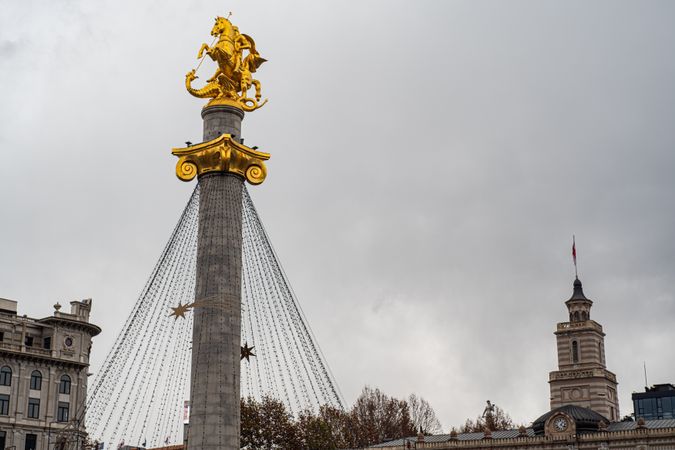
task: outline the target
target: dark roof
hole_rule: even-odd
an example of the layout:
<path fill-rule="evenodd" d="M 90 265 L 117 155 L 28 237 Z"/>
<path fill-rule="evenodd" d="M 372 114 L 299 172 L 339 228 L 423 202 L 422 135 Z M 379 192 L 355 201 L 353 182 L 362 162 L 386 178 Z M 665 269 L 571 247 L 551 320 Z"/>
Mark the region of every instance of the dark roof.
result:
<path fill-rule="evenodd" d="M 584 295 L 581 281 L 577 278 L 576 278 L 573 284 L 573 292 L 572 296 L 568 301 L 580 300 L 591 301 L 590 299 L 589 299 Z"/>
<path fill-rule="evenodd" d="M 645 428 L 650 429 L 671 428 L 675 428 L 675 419 L 652 419 L 650 420 L 645 420 Z M 638 427 L 637 422 L 633 421 L 624 421 L 620 422 L 611 423 L 606 430 L 612 432 L 619 431 L 635 430 Z"/>
<path fill-rule="evenodd" d="M 606 424 L 611 423 L 608 419 L 593 410 L 574 405 L 565 405 L 554 409 L 541 416 L 533 422 L 532 427 L 536 435 L 543 435 L 545 423 L 550 417 L 560 412 L 566 413 L 576 422 L 576 429 L 578 433 L 590 432 L 594 432 L 598 430 L 598 424 L 602 421 Z"/>

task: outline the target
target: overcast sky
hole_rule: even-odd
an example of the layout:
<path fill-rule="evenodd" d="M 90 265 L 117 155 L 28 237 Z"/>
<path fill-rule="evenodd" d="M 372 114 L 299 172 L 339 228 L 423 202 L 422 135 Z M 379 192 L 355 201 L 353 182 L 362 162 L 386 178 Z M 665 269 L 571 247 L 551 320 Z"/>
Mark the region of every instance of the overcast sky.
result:
<path fill-rule="evenodd" d="M 201 101 L 186 94 L 183 75 L 195 66 L 198 46 L 210 40 L 213 17 L 233 11 L 233 22 L 253 38 L 266 62 L 257 73 L 269 104 L 244 118 L 243 132 L 246 142 L 272 154 L 266 183 L 250 189 L 258 210 L 348 404 L 367 383 L 398 397 L 416 393 L 431 401 L 445 429 L 481 414 L 487 398 L 509 412 L 516 421 L 528 423 L 549 409 L 548 372 L 556 369 L 554 326 L 567 318 L 564 302 L 571 295 L 574 272 L 570 252 L 572 233 L 576 234 L 580 277 L 587 295 L 595 301 L 591 317 L 604 326 L 608 369 L 618 374 L 622 415 L 632 413 L 631 392 L 644 389 L 643 360 L 647 365 L 650 383 L 675 382 L 675 26 L 675 1 L 616 1 L 210 1 L 144 0 L 58 1 L 0 0 L 0 297 L 18 300 L 20 313 L 39 318 L 51 314 L 53 303 L 93 297 L 92 320 L 105 330 L 95 341 L 92 371 L 96 371 L 141 290 L 195 185 L 177 180 L 170 148 L 201 139 Z M 203 81 L 215 67 L 209 60 L 200 71 Z"/>

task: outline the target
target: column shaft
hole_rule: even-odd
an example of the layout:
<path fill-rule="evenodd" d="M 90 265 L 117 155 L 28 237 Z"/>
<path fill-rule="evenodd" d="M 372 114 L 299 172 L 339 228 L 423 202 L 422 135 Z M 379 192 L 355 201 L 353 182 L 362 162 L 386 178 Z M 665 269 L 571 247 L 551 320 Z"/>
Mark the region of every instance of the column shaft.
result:
<path fill-rule="evenodd" d="M 211 173 L 199 178 L 200 193 L 196 291 L 192 348 L 191 403 L 188 450 L 240 450 L 240 377 L 241 305 L 242 229 L 242 192 L 244 180 L 240 176 L 223 173 Z M 238 136 L 243 112 L 232 108 L 217 107 L 202 113 L 204 120 L 204 140 L 211 140 L 226 132 Z"/>

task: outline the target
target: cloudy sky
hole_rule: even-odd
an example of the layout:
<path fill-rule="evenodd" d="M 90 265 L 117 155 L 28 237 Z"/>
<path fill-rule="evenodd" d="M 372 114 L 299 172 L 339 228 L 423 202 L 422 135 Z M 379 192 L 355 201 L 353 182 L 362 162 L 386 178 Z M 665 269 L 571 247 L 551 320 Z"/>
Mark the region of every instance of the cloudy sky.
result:
<path fill-rule="evenodd" d="M 53 303 L 93 297 L 93 320 L 105 329 L 93 347 L 95 372 L 142 287 L 195 185 L 176 180 L 170 148 L 201 140 L 201 101 L 186 94 L 183 75 L 196 65 L 196 51 L 209 37 L 214 16 L 232 11 L 240 30 L 253 36 L 262 55 L 269 60 L 258 73 L 268 105 L 244 118 L 245 141 L 271 153 L 268 181 L 250 192 L 348 404 L 367 383 L 397 397 L 415 392 L 431 401 L 445 429 L 481 413 L 488 398 L 523 423 L 548 410 L 548 372 L 556 368 L 554 325 L 564 320 L 574 274 L 570 252 L 572 234 L 576 234 L 580 275 L 587 295 L 595 301 L 592 317 L 605 327 L 608 368 L 618 374 L 622 414 L 632 413 L 630 394 L 644 386 L 643 361 L 647 364 L 650 383 L 675 382 L 675 213 L 675 3 L 666 1 L 259 1 L 208 1 L 144 0 L 58 1 L 0 0 L 0 297 L 18 300 L 20 312 L 36 317 L 51 314 Z M 207 61 L 200 73 L 208 76 L 214 65 Z"/>

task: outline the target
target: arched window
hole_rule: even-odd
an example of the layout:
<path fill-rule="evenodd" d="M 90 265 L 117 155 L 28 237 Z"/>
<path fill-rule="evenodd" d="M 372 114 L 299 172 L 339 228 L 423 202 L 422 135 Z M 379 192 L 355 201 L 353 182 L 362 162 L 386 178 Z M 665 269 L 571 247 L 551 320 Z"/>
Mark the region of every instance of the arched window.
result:
<path fill-rule="evenodd" d="M 573 314 L 574 321 L 577 322 L 580 320 L 579 311 L 575 311 Z"/>
<path fill-rule="evenodd" d="M 30 384 L 30 389 L 33 390 L 41 390 L 42 377 L 41 372 L 40 372 L 36 370 L 31 373 Z"/>
<path fill-rule="evenodd" d="M 579 355 L 578 342 L 576 341 L 572 341 L 572 357 L 573 363 L 578 363 L 579 361 Z"/>
<path fill-rule="evenodd" d="M 5 366 L 0 369 L 0 385 L 7 386 L 11 386 L 12 372 L 11 368 L 7 366 Z"/>
<path fill-rule="evenodd" d="M 60 380 L 59 389 L 59 393 L 62 394 L 70 394 L 71 386 L 71 378 L 67 375 L 63 374 Z"/>

